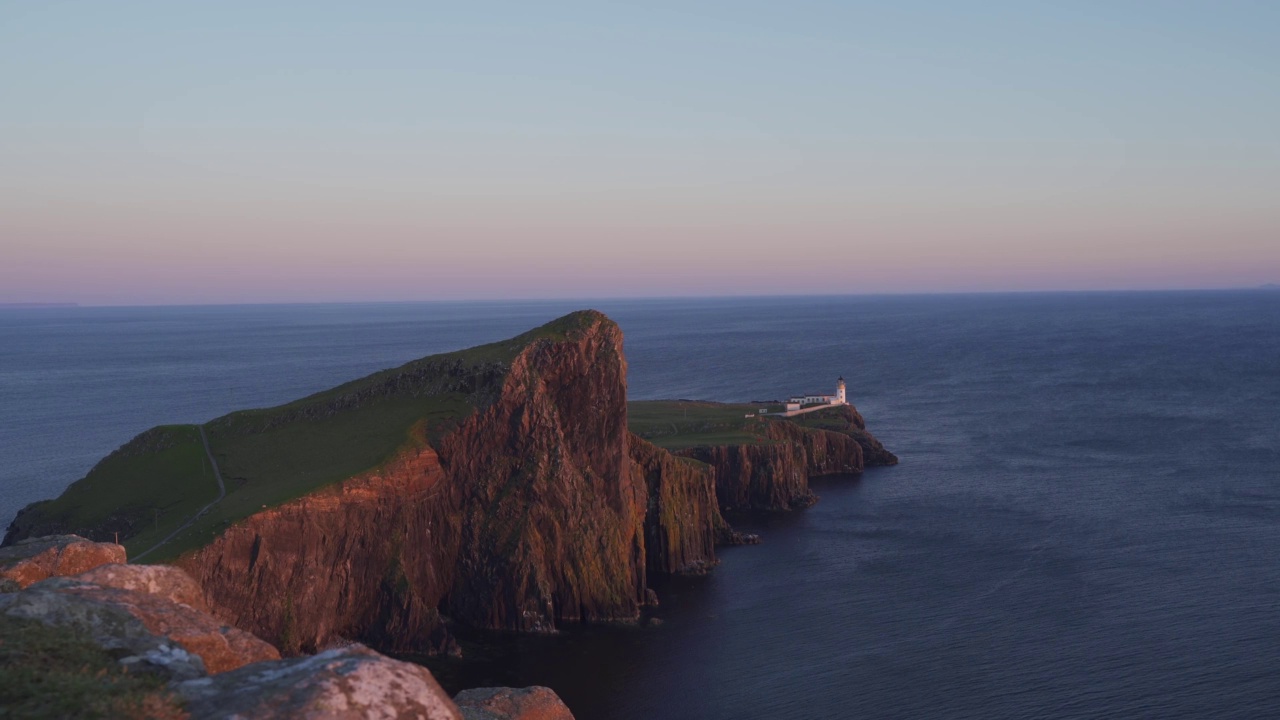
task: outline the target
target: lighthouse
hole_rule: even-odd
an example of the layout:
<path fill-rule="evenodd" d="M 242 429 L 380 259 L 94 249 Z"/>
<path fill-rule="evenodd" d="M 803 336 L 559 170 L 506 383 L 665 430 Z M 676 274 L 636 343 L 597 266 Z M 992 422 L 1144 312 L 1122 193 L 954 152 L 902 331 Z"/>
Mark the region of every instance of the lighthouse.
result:
<path fill-rule="evenodd" d="M 846 389 L 845 379 L 841 376 L 837 379 L 836 388 L 835 404 L 843 405 L 847 404 Z"/>

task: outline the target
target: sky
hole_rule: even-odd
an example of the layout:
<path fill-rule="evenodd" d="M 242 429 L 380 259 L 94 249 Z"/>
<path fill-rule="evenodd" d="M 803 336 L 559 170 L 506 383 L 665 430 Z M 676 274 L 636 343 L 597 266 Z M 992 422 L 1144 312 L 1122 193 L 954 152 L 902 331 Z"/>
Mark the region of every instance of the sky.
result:
<path fill-rule="evenodd" d="M 0 2 L 0 303 L 152 304 L 1202 288 L 1245 287 L 1280 281 L 1280 5 L 1269 1 L 875 2 L 449 2 Z"/>

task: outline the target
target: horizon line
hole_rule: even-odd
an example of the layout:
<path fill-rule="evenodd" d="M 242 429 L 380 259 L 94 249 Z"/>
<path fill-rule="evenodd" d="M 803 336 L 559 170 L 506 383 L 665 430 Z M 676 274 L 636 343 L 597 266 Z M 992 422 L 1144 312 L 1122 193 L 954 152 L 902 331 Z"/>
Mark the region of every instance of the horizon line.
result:
<path fill-rule="evenodd" d="M 1264 283 L 1260 285 L 1222 287 L 1176 288 L 1053 289 L 1041 290 L 979 290 L 840 293 L 804 293 L 754 294 L 593 296 L 457 298 L 266 301 L 222 302 L 91 303 L 60 301 L 26 301 L 0 302 L 0 310 L 14 309 L 156 308 L 167 307 L 251 307 L 276 306 L 368 305 L 457 304 L 540 303 L 544 304 L 573 302 L 620 301 L 735 300 L 905 297 L 1024 295 L 1094 295 L 1117 294 L 1153 294 L 1262 291 L 1280 289 L 1280 283 Z"/>

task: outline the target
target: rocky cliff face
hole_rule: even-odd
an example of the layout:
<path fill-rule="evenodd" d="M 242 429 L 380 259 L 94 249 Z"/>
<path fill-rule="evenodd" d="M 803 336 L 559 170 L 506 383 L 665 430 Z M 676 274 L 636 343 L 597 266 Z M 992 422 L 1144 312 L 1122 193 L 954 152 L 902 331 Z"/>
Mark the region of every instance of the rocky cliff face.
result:
<path fill-rule="evenodd" d="M 436 452 L 425 444 L 405 452 L 382 468 L 256 514 L 231 527 L 209 545 L 178 560 L 178 564 L 198 579 L 217 611 L 227 621 L 272 641 L 287 653 L 314 652 L 335 637 L 358 638 L 391 650 L 441 651 L 449 648 L 436 610 L 452 578 L 458 527 L 445 501 L 447 479 Z"/>
<path fill-rule="evenodd" d="M 853 406 L 840 406 L 823 411 L 822 427 L 808 427 L 783 419 L 772 419 L 765 424 L 762 441 L 751 444 L 696 447 L 678 451 L 678 455 L 696 459 L 710 465 L 714 470 L 717 497 L 722 510 L 745 509 L 785 510 L 807 507 L 818 499 L 809 489 L 808 478 L 817 476 L 861 473 L 867 465 L 897 465 L 898 459 L 867 431 L 862 417 Z"/>
<path fill-rule="evenodd" d="M 867 430 L 864 418 L 853 405 L 835 407 L 828 413 L 832 421 L 827 429 L 853 438 L 862 447 L 866 467 L 897 465 L 899 461 L 896 455 L 886 449 L 884 445 Z"/>
<path fill-rule="evenodd" d="M 633 470 L 647 489 L 647 505 L 644 526 L 647 567 L 651 572 L 668 573 L 703 573 L 716 563 L 714 548 L 717 542 L 724 542 L 726 533 L 732 534 L 720 513 L 716 497 L 714 472 L 710 466 L 696 460 L 674 456 L 635 435 L 631 435 L 628 440 Z"/>
<path fill-rule="evenodd" d="M 264 638 L 288 654 L 318 651 L 336 641 L 356 639 L 388 651 L 451 652 L 458 648 L 447 632 L 447 620 L 485 628 L 547 633 L 564 623 L 635 619 L 648 598 L 647 573 L 700 573 L 716 564 L 714 545 L 759 540 L 734 534 L 721 515 L 721 508 L 797 509 L 815 501 L 807 483 L 810 476 L 860 472 L 865 464 L 897 462 L 866 430 L 860 415 L 847 407 L 819 429 L 771 419 L 755 444 L 696 448 L 673 455 L 631 434 L 627 428 L 626 369 L 621 330 L 603 314 L 580 312 L 502 345 L 514 354 L 479 353 L 479 360 L 428 359 L 383 373 L 326 403 L 303 403 L 304 421 L 365 409 L 380 397 L 462 393 L 468 410 L 431 426 L 420 420 L 401 449 L 375 469 L 339 481 L 224 526 L 212 542 L 177 559 L 177 564 L 197 579 L 210 606 L 220 619 Z M 25 535 L 25 526 L 14 523 L 9 541 Z M 275 412 L 273 422 L 293 421 L 293 415 Z"/>
<path fill-rule="evenodd" d="M 802 449 L 804 459 L 803 472 L 808 477 L 843 474 L 857 474 L 862 472 L 865 466 L 863 449 L 856 440 L 845 434 L 823 429 L 805 428 L 786 421 L 768 423 L 767 436 L 776 442 L 791 445 Z"/>
<path fill-rule="evenodd" d="M 626 369 L 620 328 L 602 315 L 593 312 L 589 326 L 566 342 L 537 342 L 513 361 L 497 403 L 475 415 L 442 441 L 439 454 L 448 479 L 446 492 L 460 522 L 459 545 L 446 607 L 456 618 L 477 626 L 539 631 L 554 629 L 559 622 L 636 618 L 645 593 L 645 565 L 642 529 L 645 488 L 632 477 L 627 450 Z"/>
<path fill-rule="evenodd" d="M 680 456 L 692 458 L 710 465 L 714 470 L 718 502 L 722 510 L 755 509 L 795 509 L 812 505 L 816 500 L 808 485 L 808 458 L 802 445 L 783 441 L 766 441 L 759 444 L 696 447 L 676 452 Z"/>
<path fill-rule="evenodd" d="M 636 618 L 645 595 L 645 483 L 632 470 L 626 427 L 625 372 L 621 330 L 604 316 L 591 312 L 565 340 L 536 340 L 515 357 L 492 404 L 478 410 L 431 446 L 424 432 L 415 445 L 378 469 L 252 516 L 225 531 L 215 542 L 177 561 L 201 582 L 218 612 L 228 620 L 274 642 L 287 652 L 313 651 L 336 638 L 358 638 L 385 649 L 436 652 L 452 649 L 441 622 L 441 611 L 474 627 L 550 632 L 563 622 Z"/>

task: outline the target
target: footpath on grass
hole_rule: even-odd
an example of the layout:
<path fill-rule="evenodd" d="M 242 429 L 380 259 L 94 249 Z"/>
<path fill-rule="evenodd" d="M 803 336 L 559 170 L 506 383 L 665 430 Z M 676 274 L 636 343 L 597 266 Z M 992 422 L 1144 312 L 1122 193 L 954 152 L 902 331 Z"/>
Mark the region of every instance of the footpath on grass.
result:
<path fill-rule="evenodd" d="M 210 463 L 219 488 L 218 497 L 197 512 L 183 524 L 153 546 L 133 557 L 132 561 L 137 562 L 167 543 L 179 534 L 190 527 L 195 521 L 204 515 L 226 496 L 225 485 L 216 461 L 211 451 L 204 428 L 201 424 L 198 428 L 203 447 Z"/>

